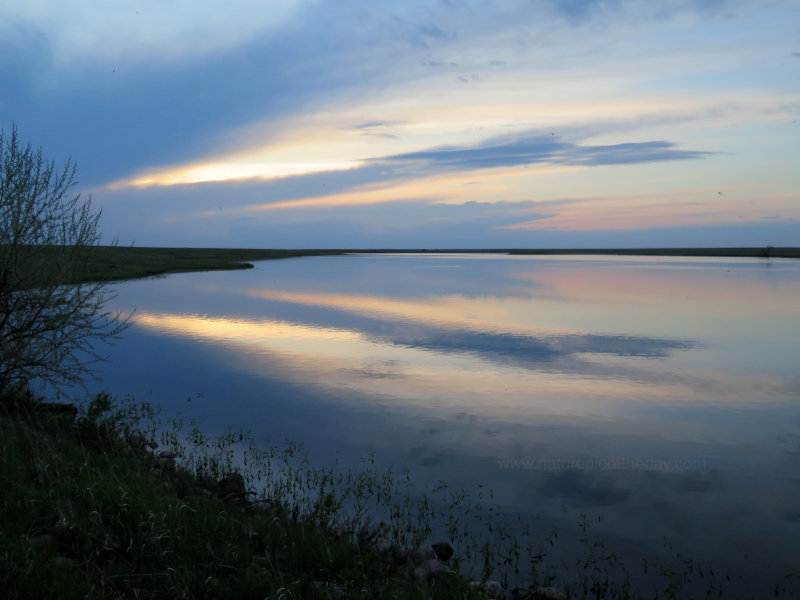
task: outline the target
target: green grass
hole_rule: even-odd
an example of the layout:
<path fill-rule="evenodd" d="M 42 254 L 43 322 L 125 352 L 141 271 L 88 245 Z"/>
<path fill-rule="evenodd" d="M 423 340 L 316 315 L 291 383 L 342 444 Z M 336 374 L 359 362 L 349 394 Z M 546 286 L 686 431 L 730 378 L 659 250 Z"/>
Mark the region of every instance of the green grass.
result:
<path fill-rule="evenodd" d="M 417 580 L 411 562 L 388 563 L 364 540 L 333 532 L 314 519 L 300 519 L 279 504 L 270 512 L 257 512 L 244 500 L 222 501 L 216 483 L 200 480 L 189 470 L 160 462 L 150 454 L 142 453 L 126 428 L 107 420 L 84 416 L 73 425 L 72 419 L 34 411 L 10 412 L 0 416 L 0 485 L 4 488 L 0 505 L 0 577 L 4 598 L 299 598 L 467 598 L 471 595 L 466 579 L 452 574 L 431 587 Z"/>
<path fill-rule="evenodd" d="M 313 250 L 216 249 L 208 248 L 173 248 L 98 246 L 90 249 L 75 272 L 73 281 L 102 281 L 121 280 L 182 272 L 252 268 L 250 261 L 335 254 L 341 251 Z"/>
<path fill-rule="evenodd" d="M 212 440 L 193 423 L 174 422 L 166 427 L 148 405 L 116 404 L 103 393 L 83 407 L 77 418 L 48 411 L 27 401 L 0 401 L 0 582 L 4 598 L 214 598 L 295 599 L 393 598 L 467 599 L 480 597 L 468 581 L 498 579 L 508 590 L 516 584 L 559 587 L 572 599 L 725 598 L 733 585 L 678 550 L 673 561 L 649 560 L 628 569 L 595 532 L 595 521 L 581 514 L 574 532 L 529 523 L 513 535 L 490 490 L 456 490 L 441 483 L 428 493 L 409 495 L 412 484 L 408 472 L 375 471 L 369 458 L 353 468 L 315 468 L 295 443 L 279 448 L 261 448 L 243 434 L 231 432 Z M 456 548 L 447 575 L 431 584 L 420 580 L 406 550 L 444 537 Z M 219 480 L 233 472 L 240 474 L 247 491 L 227 495 Z M 787 579 L 775 585 L 775 597 L 791 597 L 796 581 Z M 567 543 L 570 559 L 557 559 L 555 544 Z M 161 449 L 175 450 L 176 461 L 157 458 Z M 252 501 L 270 499 L 273 507 L 263 512 Z M 374 548 L 379 537 L 392 547 L 388 553 Z M 145 441 L 158 439 L 158 450 L 148 450 Z"/>

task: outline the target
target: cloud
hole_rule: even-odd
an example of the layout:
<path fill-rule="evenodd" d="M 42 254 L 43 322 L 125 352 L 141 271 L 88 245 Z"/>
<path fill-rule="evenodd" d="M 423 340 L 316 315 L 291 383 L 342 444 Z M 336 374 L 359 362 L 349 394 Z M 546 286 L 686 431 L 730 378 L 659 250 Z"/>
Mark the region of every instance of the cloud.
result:
<path fill-rule="evenodd" d="M 668 196 L 732 180 L 716 215 L 737 199 L 763 198 L 765 185 L 792 190 L 790 131 L 773 128 L 786 112 L 764 112 L 769 107 L 791 107 L 797 96 L 785 68 L 796 45 L 796 2 L 775 0 L 769 12 L 740 1 L 670 0 L 653 4 L 630 1 L 454 2 L 282 1 L 272 13 L 247 0 L 222 7 L 188 0 L 103 3 L 95 0 L 61 3 L 33 0 L 0 9 L 0 127 L 16 121 L 23 136 L 58 161 L 70 156 L 78 163 L 80 183 L 118 219 L 113 231 L 161 244 L 180 238 L 188 244 L 262 245 L 267 238 L 296 246 L 343 244 L 526 246 L 575 243 L 580 237 L 549 230 L 500 229 L 523 221 L 556 227 L 565 207 L 531 203 L 555 198 L 596 196 L 608 208 L 600 225 L 610 231 L 612 219 L 629 229 L 624 203 L 659 186 Z M 172 168 L 206 167 L 206 176 L 298 173 L 305 160 L 317 166 L 362 163 L 360 168 L 257 181 L 147 189 L 141 194 L 107 190 L 106 184 Z M 763 216 L 798 217 L 788 202 L 767 207 L 755 217 L 738 206 L 729 209 L 767 227 L 778 224 Z M 466 203 L 470 200 L 488 201 L 468 208 L 433 209 L 434 202 Z M 282 213 L 257 214 L 251 207 L 282 204 Z M 623 177 L 606 165 L 629 165 Z M 738 11 L 738 19 L 723 22 L 718 16 Z M 180 223 L 199 227 L 178 232 Z"/>
<path fill-rule="evenodd" d="M 545 162 L 566 165 L 595 166 L 600 165 L 631 164 L 678 160 L 695 160 L 709 156 L 710 152 L 693 151 L 677 149 L 675 143 L 663 141 L 638 142 L 596 146 L 586 146 L 564 141 L 554 136 L 538 135 L 502 140 L 494 139 L 475 146 L 445 146 L 430 150 L 401 154 L 381 159 L 388 162 L 419 161 L 431 169 L 482 169 L 519 166 Z"/>
<path fill-rule="evenodd" d="M 44 0 L 31 0 L 14 4 L 13 10 L 0 9 L 0 29 L 11 31 L 21 28 L 36 31 L 47 40 L 57 63 L 72 63 L 78 61 L 89 61 L 93 63 L 114 63 L 150 60 L 172 60 L 209 55 L 240 46 L 256 35 L 275 30 L 312 0 L 272 0 L 267 11 L 262 3 L 254 0 L 231 0 L 226 3 L 199 3 L 193 0 L 173 0 L 166 2 L 155 0 L 124 0 L 111 3 L 100 0 L 84 0 L 67 3 Z"/>

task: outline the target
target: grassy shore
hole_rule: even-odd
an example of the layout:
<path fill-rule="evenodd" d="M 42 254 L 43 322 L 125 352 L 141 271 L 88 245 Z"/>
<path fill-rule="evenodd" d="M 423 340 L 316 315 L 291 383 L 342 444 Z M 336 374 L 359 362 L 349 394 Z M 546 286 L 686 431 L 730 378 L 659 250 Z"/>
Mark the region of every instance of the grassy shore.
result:
<path fill-rule="evenodd" d="M 290 250 L 244 249 L 182 248 L 101 246 L 90 249 L 73 276 L 73 282 L 86 281 L 113 281 L 183 272 L 240 269 L 253 268 L 249 261 L 289 258 L 293 257 L 342 254 L 340 250 Z"/>
<path fill-rule="evenodd" d="M 197 430 L 165 430 L 145 405 L 118 405 L 102 393 L 81 408 L 0 397 L 0 581 L 4 598 L 132 598 L 331 599 L 402 599 L 480 600 L 502 597 L 518 600 L 565 599 L 724 598 L 726 585 L 711 569 L 678 553 L 673 561 L 647 560 L 642 568 L 649 582 L 638 591 L 631 578 L 637 576 L 592 532 L 593 524 L 582 514 L 574 532 L 553 530 L 537 541 L 529 538 L 522 546 L 495 511 L 490 492 L 469 499 L 464 490 L 448 490 L 440 483 L 432 496 L 413 498 L 403 490 L 408 473 L 374 471 L 367 463 L 341 473 L 332 468 L 317 470 L 293 444 L 276 452 L 251 446 L 243 455 L 233 452 L 245 438 L 231 433 L 210 440 Z M 556 541 L 562 539 L 579 552 L 566 562 L 546 563 Z M 430 544 L 444 526 L 456 555 L 443 557 Z M 791 596 L 792 580 L 775 584 L 774 597 Z M 515 578 L 517 587 L 502 572 Z"/>
<path fill-rule="evenodd" d="M 294 250 L 141 247 L 100 246 L 91 249 L 74 273 L 71 282 L 88 281 L 108 281 L 129 279 L 181 272 L 252 268 L 252 261 L 308 256 L 337 255 L 349 253 L 489 253 L 519 255 L 605 255 L 660 256 L 735 257 L 784 258 L 800 258 L 800 247 L 692 248 L 588 249 L 443 249 L 316 249 Z"/>
<path fill-rule="evenodd" d="M 79 416 L 55 406 L 16 401 L 0 403 L 0 480 L 4 489 L 0 501 L 0 577 L 4 598 L 233 598 L 239 599 L 384 598 L 479 598 L 466 579 L 453 572 L 443 573 L 432 586 L 420 578 L 412 561 L 396 552 L 391 561 L 375 545 L 368 528 L 347 532 L 332 530 L 319 515 L 299 515 L 278 499 L 258 504 L 251 501 L 240 478 L 230 477 L 217 480 L 208 469 L 203 477 L 177 463 L 170 454 L 148 449 L 148 440 L 117 415 L 110 417 L 108 397 L 100 396 Z"/>

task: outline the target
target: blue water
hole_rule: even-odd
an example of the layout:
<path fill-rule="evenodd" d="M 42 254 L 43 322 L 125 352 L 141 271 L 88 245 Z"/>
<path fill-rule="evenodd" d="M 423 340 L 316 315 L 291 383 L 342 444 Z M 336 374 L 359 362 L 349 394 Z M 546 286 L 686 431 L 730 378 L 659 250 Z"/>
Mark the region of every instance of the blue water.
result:
<path fill-rule="evenodd" d="M 739 589 L 771 594 L 775 583 L 797 590 L 800 562 L 800 261 L 783 260 L 626 257 L 509 257 L 497 255 L 355 255 L 258 262 L 254 270 L 184 274 L 119 284 L 115 307 L 136 312 L 134 324 L 114 346 L 94 388 L 153 402 L 198 419 L 212 434 L 229 426 L 250 428 L 258 440 L 292 439 L 304 443 L 314 460 L 324 463 L 336 452 L 347 462 L 374 452 L 380 464 L 408 466 L 421 486 L 443 480 L 459 485 L 492 487 L 498 505 L 527 519 L 573 531 L 582 513 L 600 523 L 594 527 L 630 564 L 665 553 L 664 538 L 694 558 L 728 570 Z"/>

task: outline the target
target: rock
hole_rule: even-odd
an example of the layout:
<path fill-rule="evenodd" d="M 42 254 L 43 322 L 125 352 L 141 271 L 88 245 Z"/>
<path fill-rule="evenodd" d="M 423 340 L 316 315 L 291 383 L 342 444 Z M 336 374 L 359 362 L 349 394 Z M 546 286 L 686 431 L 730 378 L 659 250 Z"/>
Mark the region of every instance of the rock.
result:
<path fill-rule="evenodd" d="M 163 465 L 174 464 L 177 454 L 171 451 L 162 451 L 158 453 L 156 460 L 159 465 Z"/>
<path fill-rule="evenodd" d="M 505 600 L 505 591 L 500 583 L 496 581 L 487 581 L 484 586 L 484 591 L 487 599 L 496 600 Z"/>
<path fill-rule="evenodd" d="M 147 446 L 154 450 L 157 448 L 158 448 L 158 443 L 154 441 L 151 440 L 147 442 Z"/>
<path fill-rule="evenodd" d="M 451 545 L 448 542 L 442 541 L 432 544 L 431 546 L 439 560 L 447 562 L 453 555 L 454 551 Z"/>
<path fill-rule="evenodd" d="M 409 552 L 409 559 L 415 564 L 419 565 L 425 561 L 435 559 L 437 558 L 435 550 L 430 546 L 421 546 Z"/>
<path fill-rule="evenodd" d="M 419 580 L 424 581 L 430 584 L 434 582 L 444 574 L 450 571 L 448 567 L 437 559 L 434 558 L 423 561 L 415 571 Z"/>
<path fill-rule="evenodd" d="M 390 565 L 400 566 L 406 562 L 406 558 L 400 548 L 395 544 L 393 544 L 384 538 L 380 537 L 370 542 L 370 546 L 373 550 L 381 555 L 384 563 Z"/>
<path fill-rule="evenodd" d="M 373 549 L 374 550 L 379 553 L 382 554 L 389 551 L 392 547 L 392 545 L 389 541 L 381 537 L 379 537 L 374 540 L 370 544 Z"/>
<path fill-rule="evenodd" d="M 511 596 L 512 600 L 531 600 L 533 597 L 533 590 L 527 588 L 515 587 L 511 592 Z"/>
<path fill-rule="evenodd" d="M 533 593 L 531 597 L 535 600 L 566 600 L 566 595 L 555 587 L 547 586 L 549 587 L 538 587 Z"/>
<path fill-rule="evenodd" d="M 239 473 L 234 473 L 224 478 L 219 481 L 220 497 L 224 500 L 244 500 L 246 495 L 246 490 L 243 477 Z"/>
<path fill-rule="evenodd" d="M 484 582 L 474 581 L 469 584 L 472 588 L 480 590 L 483 592 L 484 596 L 487 600 L 505 600 L 506 596 L 505 591 L 500 583 L 496 581 L 490 581 Z"/>
<path fill-rule="evenodd" d="M 252 509 L 258 512 L 270 512 L 274 510 L 275 504 L 270 500 L 264 500 L 253 502 L 250 506 Z"/>

